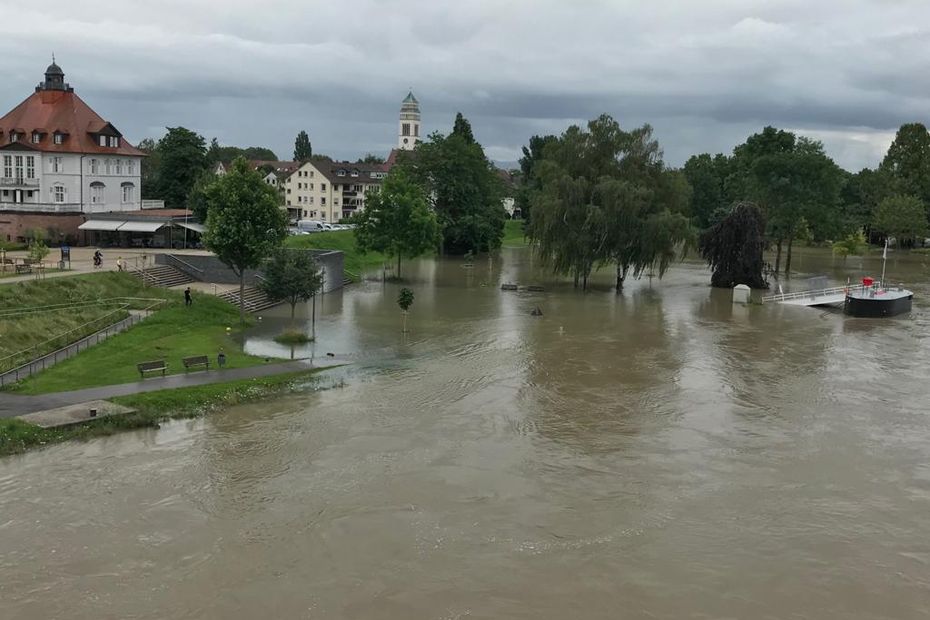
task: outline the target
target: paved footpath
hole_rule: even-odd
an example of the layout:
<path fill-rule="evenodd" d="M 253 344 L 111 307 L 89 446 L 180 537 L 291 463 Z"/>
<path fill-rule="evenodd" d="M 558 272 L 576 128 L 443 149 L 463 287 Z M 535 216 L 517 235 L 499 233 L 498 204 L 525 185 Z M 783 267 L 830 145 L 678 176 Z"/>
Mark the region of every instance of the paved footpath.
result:
<path fill-rule="evenodd" d="M 0 418 L 7 418 L 59 407 L 120 396 L 167 389 L 183 388 L 244 379 L 258 378 L 341 364 L 346 362 L 337 358 L 325 358 L 314 363 L 309 360 L 300 360 L 234 369 L 194 372 L 147 379 L 137 382 L 90 388 L 80 390 L 36 395 L 24 395 L 0 392 Z"/>

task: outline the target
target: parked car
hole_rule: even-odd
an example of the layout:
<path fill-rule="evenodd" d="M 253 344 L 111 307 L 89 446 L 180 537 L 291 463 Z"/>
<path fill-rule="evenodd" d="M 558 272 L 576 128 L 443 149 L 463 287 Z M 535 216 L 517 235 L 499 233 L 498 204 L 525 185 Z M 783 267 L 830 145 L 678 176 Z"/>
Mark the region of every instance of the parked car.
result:
<path fill-rule="evenodd" d="M 326 230 L 324 223 L 316 220 L 301 220 L 297 222 L 297 229 L 302 233 L 306 234 L 320 232 Z"/>

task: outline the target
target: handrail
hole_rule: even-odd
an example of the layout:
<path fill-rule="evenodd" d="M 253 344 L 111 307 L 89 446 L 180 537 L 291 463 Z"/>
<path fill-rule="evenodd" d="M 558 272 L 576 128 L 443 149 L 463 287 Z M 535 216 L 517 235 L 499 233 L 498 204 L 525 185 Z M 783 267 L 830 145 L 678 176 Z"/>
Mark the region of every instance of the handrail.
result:
<path fill-rule="evenodd" d="M 126 302 L 142 301 L 146 302 L 158 300 L 159 301 L 165 301 L 158 298 L 142 297 L 115 297 L 90 300 L 84 300 L 60 304 L 54 304 L 43 306 L 36 306 L 21 308 L 7 310 L 0 308 L 0 318 L 8 318 L 26 314 L 57 311 L 66 309 L 77 308 L 90 305 L 98 305 L 110 303 L 117 303 L 128 305 Z"/>
<path fill-rule="evenodd" d="M 197 267 L 179 258 L 173 254 L 165 254 L 166 257 L 175 261 L 203 275 L 204 270 Z"/>
<path fill-rule="evenodd" d="M 50 338 L 24 349 L 0 358 L 0 368 L 9 362 L 8 361 L 31 351 L 36 352 L 43 346 L 83 329 L 90 325 L 97 323 L 117 313 L 130 310 L 128 301 L 112 311 L 98 317 L 69 330 L 55 335 Z M 141 309 L 142 312 L 149 312 L 158 305 L 165 303 L 165 299 L 141 298 L 122 298 L 128 300 L 144 300 L 153 302 L 146 307 Z"/>
<path fill-rule="evenodd" d="M 763 297 L 763 302 L 768 301 L 785 301 L 794 299 L 811 298 L 839 293 L 847 291 L 856 287 L 844 286 L 839 286 L 825 289 L 815 290 L 810 290 L 786 293 L 781 293 Z"/>

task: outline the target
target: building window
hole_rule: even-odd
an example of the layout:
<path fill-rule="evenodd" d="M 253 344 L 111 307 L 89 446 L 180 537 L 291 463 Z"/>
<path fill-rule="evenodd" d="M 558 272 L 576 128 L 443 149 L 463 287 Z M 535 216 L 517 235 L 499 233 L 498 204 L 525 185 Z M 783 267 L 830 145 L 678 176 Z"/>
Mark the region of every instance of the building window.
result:
<path fill-rule="evenodd" d="M 123 183 L 121 186 L 121 201 L 123 204 L 130 203 L 134 202 L 134 184 L 130 183 Z"/>
<path fill-rule="evenodd" d="M 320 190 L 321 192 L 325 192 L 326 190 L 326 185 L 325 183 L 321 183 L 320 186 Z"/>
<path fill-rule="evenodd" d="M 90 169 L 90 173 L 94 175 L 98 174 L 99 168 L 99 161 L 95 158 L 91 158 L 89 165 Z"/>
<path fill-rule="evenodd" d="M 108 146 L 107 145 L 107 137 L 102 135 L 100 136 L 99 137 L 99 146 L 104 147 Z"/>
<path fill-rule="evenodd" d="M 63 158 L 59 156 L 51 157 L 51 162 L 52 172 L 57 173 L 61 173 L 63 170 Z"/>
<path fill-rule="evenodd" d="M 321 197 L 321 206 L 325 206 L 326 204 L 326 199 L 325 197 Z"/>
<path fill-rule="evenodd" d="M 59 133 L 55 133 L 53 137 L 53 143 L 57 145 L 61 145 L 63 142 L 64 137 L 63 134 Z"/>
<path fill-rule="evenodd" d="M 410 132 L 411 128 L 409 123 L 403 123 L 402 126 L 402 136 L 410 136 L 411 134 Z"/>
<path fill-rule="evenodd" d="M 419 126 L 420 125 L 416 124 L 414 126 L 414 137 L 418 137 L 419 135 Z"/>
<path fill-rule="evenodd" d="M 339 198 L 334 198 L 333 204 L 335 205 L 333 206 L 338 206 L 339 204 Z"/>
<path fill-rule="evenodd" d="M 18 134 L 15 132 L 11 132 L 10 135 L 10 142 L 13 143 L 18 142 Z"/>
<path fill-rule="evenodd" d="M 127 175 L 132 176 L 136 175 L 135 174 L 135 161 L 130 159 L 127 163 Z"/>
<path fill-rule="evenodd" d="M 114 159 L 115 169 L 115 173 L 118 175 L 122 175 L 122 160 L 120 159 L 116 159 L 115 161 Z"/>
<path fill-rule="evenodd" d="M 90 184 L 91 196 L 91 204 L 101 204 L 105 202 L 105 185 L 100 182 L 95 182 Z"/>
<path fill-rule="evenodd" d="M 35 131 L 32 135 L 32 143 L 34 144 L 38 144 L 41 140 L 41 134 Z"/>
<path fill-rule="evenodd" d="M 109 159 L 105 159 L 104 162 L 105 172 L 107 175 L 111 174 L 111 160 Z"/>
<path fill-rule="evenodd" d="M 292 204 L 290 200 L 287 200 L 287 206 L 292 206 Z"/>
<path fill-rule="evenodd" d="M 303 210 L 303 216 L 306 218 L 308 216 L 308 212 L 307 210 Z"/>
<path fill-rule="evenodd" d="M 65 188 L 62 184 L 57 184 L 52 187 L 52 191 L 53 201 L 56 203 L 65 203 Z"/>
<path fill-rule="evenodd" d="M 109 140 L 109 145 L 114 148 L 119 147 L 119 137 L 110 137 Z"/>
<path fill-rule="evenodd" d="M 15 166 L 15 177 L 18 182 L 22 182 L 24 175 L 24 156 L 14 156 Z"/>
<path fill-rule="evenodd" d="M 308 200 L 309 205 L 314 203 L 314 197 L 312 196 L 310 196 Z"/>
<path fill-rule="evenodd" d="M 35 179 L 35 156 L 26 156 L 26 179 Z"/>
<path fill-rule="evenodd" d="M 12 178 L 12 162 L 13 164 L 12 156 L 8 155 L 4 155 L 3 160 L 3 178 Z"/>

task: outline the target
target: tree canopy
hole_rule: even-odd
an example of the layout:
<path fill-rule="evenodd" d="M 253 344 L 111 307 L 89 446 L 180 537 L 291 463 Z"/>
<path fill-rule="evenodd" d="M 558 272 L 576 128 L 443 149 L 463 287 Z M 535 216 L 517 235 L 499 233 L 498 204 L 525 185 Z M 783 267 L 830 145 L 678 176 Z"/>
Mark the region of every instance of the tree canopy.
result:
<path fill-rule="evenodd" d="M 888 174 L 893 181 L 894 194 L 915 196 L 925 204 L 930 204 L 930 134 L 925 126 L 919 122 L 901 125 L 880 166 L 880 170 Z"/>
<path fill-rule="evenodd" d="M 355 216 L 356 227 L 354 231 L 359 249 L 363 251 L 377 251 L 397 259 L 397 276 L 400 277 L 402 258 L 412 258 L 436 249 L 440 239 L 439 226 L 436 215 L 429 205 L 427 197 L 420 185 L 412 181 L 405 169 L 397 167 L 386 177 L 379 191 L 369 192 L 366 196 L 365 208 Z"/>
<path fill-rule="evenodd" d="M 455 119 L 452 133 L 470 143 L 475 143 L 475 138 L 471 126 L 468 120 L 463 116 L 461 112 L 458 112 Z"/>
<path fill-rule="evenodd" d="M 207 165 L 205 139 L 198 134 L 183 127 L 168 128 L 167 134 L 158 141 L 155 150 L 158 156 L 155 186 L 158 197 L 164 200 L 168 208 L 185 208 L 188 195 L 195 182 Z"/>
<path fill-rule="evenodd" d="M 502 203 L 503 192 L 502 183 L 495 167 L 486 157 L 480 144 L 453 132 L 447 136 L 437 133 L 431 134 L 425 142 L 419 143 L 412 155 L 400 159 L 397 167 L 406 169 L 412 179 L 422 187 L 431 200 L 440 225 L 443 251 L 452 254 L 487 251 L 499 247 L 503 236 L 505 213 Z"/>
<path fill-rule="evenodd" d="M 588 123 L 586 130 L 574 125 L 546 147 L 542 159 L 534 165 L 533 174 L 541 188 L 531 193 L 533 215 L 529 224 L 528 233 L 539 255 L 557 273 L 570 275 L 584 286 L 590 273 L 597 265 L 616 264 L 618 292 L 630 271 L 636 277 L 654 268 L 661 277 L 674 259 L 692 240 L 692 231 L 685 213 L 690 200 L 690 190 L 683 176 L 664 167 L 661 151 L 648 125 L 626 132 L 609 115 L 603 115 Z"/>
<path fill-rule="evenodd" d="M 301 162 L 306 162 L 312 157 L 313 153 L 309 135 L 305 130 L 301 130 L 298 134 L 295 140 L 294 157 L 294 161 Z"/>
<path fill-rule="evenodd" d="M 244 270 L 257 268 L 286 237 L 287 218 L 284 211 L 278 207 L 278 196 L 276 190 L 265 183 L 259 173 L 251 170 L 244 158 L 237 158 L 226 174 L 217 178 L 205 189 L 207 209 L 206 230 L 204 236 L 205 245 L 225 264 L 231 268 L 240 279 L 240 316 L 244 318 Z"/>
<path fill-rule="evenodd" d="M 731 288 L 742 283 L 753 288 L 768 288 L 768 284 L 763 277 L 766 222 L 762 211 L 753 203 L 739 203 L 725 217 L 702 233 L 699 242 L 699 251 L 713 271 L 711 283 L 713 287 Z"/>
<path fill-rule="evenodd" d="M 263 279 L 259 284 L 270 300 L 287 302 L 291 308 L 291 319 L 293 322 L 297 303 L 308 301 L 319 292 L 323 285 L 323 274 L 311 251 L 277 248 L 262 268 Z"/>
<path fill-rule="evenodd" d="M 893 196 L 884 199 L 879 205 L 875 213 L 873 222 L 874 228 L 887 236 L 895 237 L 900 244 L 908 244 L 923 237 L 927 232 L 926 207 L 916 196 Z"/>

